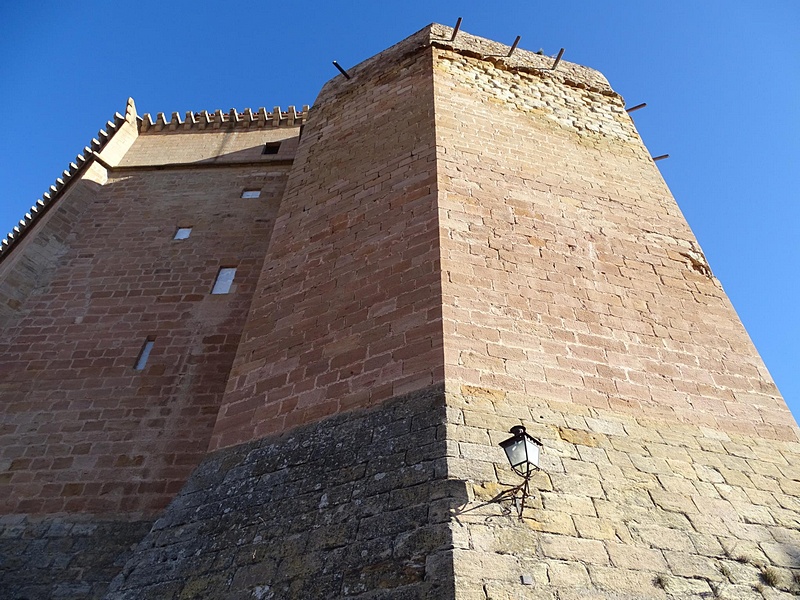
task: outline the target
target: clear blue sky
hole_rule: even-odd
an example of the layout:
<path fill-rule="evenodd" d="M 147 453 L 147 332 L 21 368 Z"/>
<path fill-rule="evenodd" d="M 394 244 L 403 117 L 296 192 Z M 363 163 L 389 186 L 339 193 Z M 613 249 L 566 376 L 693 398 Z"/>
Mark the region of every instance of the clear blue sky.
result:
<path fill-rule="evenodd" d="M 3 116 L 0 149 L 0 238 L 12 227 L 115 111 L 124 112 L 126 98 L 133 95 L 140 113 L 310 105 L 324 81 L 336 75 L 331 59 L 348 67 L 435 21 L 452 25 L 462 15 L 464 31 L 508 43 L 521 34 L 520 47 L 552 54 L 565 47 L 564 59 L 600 69 L 630 105 L 646 101 L 649 107 L 634 114 L 637 126 L 652 155 L 670 153 L 671 157 L 658 165 L 722 283 L 794 414 L 800 417 L 800 318 L 798 308 L 800 259 L 800 3 L 796 0 L 676 0 L 672 2 L 562 0 L 558 2 L 394 1 L 204 3 L 139 1 L 130 4 L 90 1 L 0 2 L 0 112 Z"/>

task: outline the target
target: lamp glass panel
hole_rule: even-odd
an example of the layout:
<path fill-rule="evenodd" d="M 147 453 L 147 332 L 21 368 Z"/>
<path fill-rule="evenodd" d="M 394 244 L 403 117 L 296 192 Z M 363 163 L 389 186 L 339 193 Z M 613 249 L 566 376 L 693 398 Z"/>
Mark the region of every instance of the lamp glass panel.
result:
<path fill-rule="evenodd" d="M 539 463 L 539 447 L 531 438 L 525 437 L 525 443 L 527 450 L 527 460 L 534 466 L 538 467 Z"/>
<path fill-rule="evenodd" d="M 513 440 L 513 442 L 505 446 L 503 446 L 509 461 L 512 466 L 517 466 L 525 463 L 527 459 L 526 450 L 526 443 L 522 438 Z"/>

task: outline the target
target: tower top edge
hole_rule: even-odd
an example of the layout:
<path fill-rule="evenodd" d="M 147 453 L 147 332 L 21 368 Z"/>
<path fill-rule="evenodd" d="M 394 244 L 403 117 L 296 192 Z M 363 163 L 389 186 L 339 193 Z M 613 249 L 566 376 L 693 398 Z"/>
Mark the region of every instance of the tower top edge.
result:
<path fill-rule="evenodd" d="M 570 83 L 589 88 L 608 95 L 616 95 L 605 76 L 597 69 L 560 59 L 569 52 L 563 49 L 552 55 L 526 50 L 516 45 L 524 40 L 515 40 L 508 44 L 471 34 L 460 29 L 456 32 L 453 27 L 434 23 L 425 28 L 429 31 L 431 45 L 475 58 L 491 61 L 505 69 L 526 72 L 546 73 Z"/>
<path fill-rule="evenodd" d="M 462 29 L 436 23 L 431 23 L 397 43 L 349 68 L 347 77 L 338 74 L 323 87 L 345 85 L 347 80 L 373 68 L 381 69 L 386 61 L 392 61 L 400 57 L 432 47 L 441 50 L 492 63 L 498 68 L 514 72 L 527 73 L 557 80 L 574 87 L 583 88 L 608 96 L 620 96 L 612 88 L 603 74 L 595 69 L 561 59 L 567 52 L 562 49 L 551 56 L 517 47 L 520 40 L 507 44 L 468 33 Z"/>

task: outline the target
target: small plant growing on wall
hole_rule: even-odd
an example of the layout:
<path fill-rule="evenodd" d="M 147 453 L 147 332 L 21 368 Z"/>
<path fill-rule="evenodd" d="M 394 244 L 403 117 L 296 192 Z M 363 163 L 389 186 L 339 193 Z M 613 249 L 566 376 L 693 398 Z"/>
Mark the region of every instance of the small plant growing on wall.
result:
<path fill-rule="evenodd" d="M 761 571 L 761 579 L 763 583 L 772 587 L 777 587 L 780 582 L 780 573 L 775 569 L 771 567 L 763 567 Z"/>
<path fill-rule="evenodd" d="M 666 590 L 668 583 L 668 579 L 664 574 L 659 574 L 654 577 L 653 581 L 653 585 L 661 589 Z"/>

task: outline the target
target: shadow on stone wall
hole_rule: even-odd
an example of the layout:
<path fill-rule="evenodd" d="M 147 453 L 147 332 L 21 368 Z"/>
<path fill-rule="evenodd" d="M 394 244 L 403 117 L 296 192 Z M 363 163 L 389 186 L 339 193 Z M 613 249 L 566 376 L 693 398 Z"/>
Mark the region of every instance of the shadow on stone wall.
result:
<path fill-rule="evenodd" d="M 344 414 L 285 434 L 221 451 L 205 459 L 112 584 L 107 598 L 118 600 L 153 598 L 211 598 L 306 599 L 317 598 L 446 599 L 454 597 L 449 509 L 465 501 L 464 483 L 446 481 L 443 390 L 439 386 L 398 398 L 368 411 Z"/>
<path fill-rule="evenodd" d="M 152 527 L 152 521 L 139 521 L 131 522 L 88 520 L 72 520 L 65 518 L 50 518 L 39 520 L 11 517 L 4 517 L 0 522 L 0 597 L 6 600 L 93 599 L 102 598 L 114 576 L 118 574 L 138 543 Z"/>

